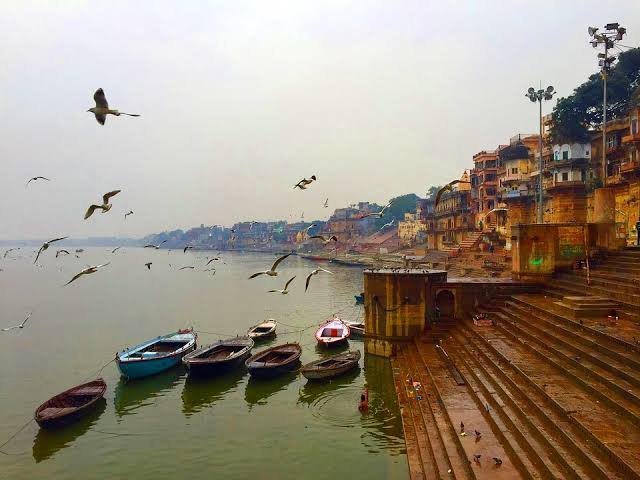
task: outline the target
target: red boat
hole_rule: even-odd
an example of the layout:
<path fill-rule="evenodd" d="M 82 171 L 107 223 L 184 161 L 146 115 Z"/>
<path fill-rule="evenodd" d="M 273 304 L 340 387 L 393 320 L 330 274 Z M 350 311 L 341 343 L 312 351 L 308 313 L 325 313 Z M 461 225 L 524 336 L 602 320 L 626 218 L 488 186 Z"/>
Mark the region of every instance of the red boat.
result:
<path fill-rule="evenodd" d="M 351 333 L 349 326 L 340 319 L 338 318 L 333 318 L 320 325 L 320 328 L 316 331 L 315 336 L 319 344 L 327 346 L 341 345 L 346 343 Z"/>

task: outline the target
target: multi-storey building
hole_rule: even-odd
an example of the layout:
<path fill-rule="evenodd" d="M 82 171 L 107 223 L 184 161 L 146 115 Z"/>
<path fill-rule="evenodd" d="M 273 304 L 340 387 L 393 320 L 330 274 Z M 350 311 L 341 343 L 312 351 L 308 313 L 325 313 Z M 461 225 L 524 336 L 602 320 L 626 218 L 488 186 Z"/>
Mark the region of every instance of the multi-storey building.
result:
<path fill-rule="evenodd" d="M 471 206 L 471 192 L 470 177 L 469 173 L 465 171 L 461 178 L 462 182 L 454 186 L 453 190 L 442 194 L 439 203 L 435 205 L 433 218 L 434 230 L 427 228 L 427 241 L 429 246 L 433 248 L 439 249 L 461 243 L 469 231 L 475 230 L 475 218 Z"/>
<path fill-rule="evenodd" d="M 476 218 L 476 224 L 481 222 L 485 225 L 488 225 L 492 219 L 488 219 L 487 215 L 496 208 L 497 204 L 498 174 L 499 161 L 498 150 L 488 151 L 484 150 L 473 156 L 474 166 L 470 176 L 472 185 L 471 196 L 471 206 Z"/>

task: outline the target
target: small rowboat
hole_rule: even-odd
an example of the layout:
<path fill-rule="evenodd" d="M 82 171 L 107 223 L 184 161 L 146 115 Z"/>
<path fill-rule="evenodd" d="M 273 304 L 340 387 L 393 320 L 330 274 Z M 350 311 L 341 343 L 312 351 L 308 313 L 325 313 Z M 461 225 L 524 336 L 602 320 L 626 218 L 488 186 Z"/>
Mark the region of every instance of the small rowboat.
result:
<path fill-rule="evenodd" d="M 327 358 L 314 361 L 302 367 L 301 372 L 308 380 L 317 380 L 333 378 L 343 374 L 357 367 L 361 356 L 360 351 L 351 351 L 333 356 Z"/>
<path fill-rule="evenodd" d="M 350 328 L 340 318 L 333 318 L 320 325 L 320 328 L 316 331 L 315 336 L 319 344 L 327 346 L 331 346 L 344 344 L 350 336 Z"/>
<path fill-rule="evenodd" d="M 245 364 L 252 376 L 260 377 L 275 376 L 294 369 L 299 365 L 299 361 L 302 351 L 302 347 L 297 343 L 288 343 L 272 347 L 255 354 L 246 360 Z"/>
<path fill-rule="evenodd" d="M 186 329 L 166 335 L 157 337 L 116 354 L 116 362 L 123 376 L 132 379 L 157 374 L 179 364 L 183 356 L 195 349 L 197 334 L 190 329 Z"/>
<path fill-rule="evenodd" d="M 360 337 L 364 336 L 365 332 L 365 323 L 363 322 L 356 322 L 344 321 L 349 327 L 351 331 L 351 336 L 356 337 Z"/>
<path fill-rule="evenodd" d="M 67 424 L 90 412 L 100 399 L 102 399 L 106 390 L 106 384 L 101 377 L 93 381 L 76 386 L 61 393 L 51 398 L 39 406 L 35 411 L 34 418 L 39 425 L 44 428 L 53 428 Z"/>
<path fill-rule="evenodd" d="M 233 368 L 241 364 L 248 358 L 254 345 L 254 341 L 248 337 L 238 337 L 228 340 L 221 340 L 215 344 L 204 346 L 186 355 L 182 360 L 192 374 L 212 374 Z"/>
<path fill-rule="evenodd" d="M 255 340 L 267 338 L 274 337 L 276 336 L 276 332 L 277 322 L 273 319 L 268 319 L 266 321 L 251 327 L 248 331 L 247 336 Z"/>

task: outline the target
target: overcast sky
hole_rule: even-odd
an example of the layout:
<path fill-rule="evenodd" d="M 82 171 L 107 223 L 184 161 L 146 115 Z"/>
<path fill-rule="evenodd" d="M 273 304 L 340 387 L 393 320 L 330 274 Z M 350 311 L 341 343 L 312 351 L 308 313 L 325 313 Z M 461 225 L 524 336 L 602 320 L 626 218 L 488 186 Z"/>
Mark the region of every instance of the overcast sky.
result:
<path fill-rule="evenodd" d="M 562 97 L 597 69 L 596 53 L 588 43 L 587 26 L 618 21 L 630 30 L 623 44 L 640 45 L 640 2 L 577 1 L 573 2 L 349 1 L 73 1 L 41 2 L 3 0 L 0 4 L 0 239 L 109 235 L 130 236 L 202 224 L 229 224 L 239 220 L 299 219 L 325 218 L 334 208 L 365 200 L 381 202 L 409 191 L 423 196 L 429 186 L 458 178 L 479 150 L 494 148 L 516 133 L 537 131 L 537 109 L 523 95 L 529 85 L 553 84 Z M 112 108 L 143 114 L 140 118 L 110 116 L 102 127 L 85 111 L 93 105 L 92 94 L 99 87 L 103 87 Z M 109 213 L 83 220 L 84 211 L 106 191 L 122 188 Z M 316 173 L 319 181 L 303 192 L 291 189 L 300 178 Z M 39 174 L 53 180 L 24 187 L 27 178 Z M 123 215 L 130 209 L 136 213 L 124 222 Z M 331 209 L 320 207 L 327 196 Z"/>

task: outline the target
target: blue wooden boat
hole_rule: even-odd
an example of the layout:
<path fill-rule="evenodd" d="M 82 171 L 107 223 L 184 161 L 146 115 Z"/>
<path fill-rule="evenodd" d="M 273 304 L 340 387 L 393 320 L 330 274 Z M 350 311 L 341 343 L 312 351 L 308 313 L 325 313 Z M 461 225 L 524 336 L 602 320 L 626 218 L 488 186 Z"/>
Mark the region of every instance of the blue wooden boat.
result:
<path fill-rule="evenodd" d="M 131 379 L 149 376 L 159 373 L 181 363 L 183 356 L 195 349 L 197 334 L 190 329 L 186 329 L 166 335 L 157 337 L 117 353 L 116 360 L 119 370 L 123 376 Z"/>

